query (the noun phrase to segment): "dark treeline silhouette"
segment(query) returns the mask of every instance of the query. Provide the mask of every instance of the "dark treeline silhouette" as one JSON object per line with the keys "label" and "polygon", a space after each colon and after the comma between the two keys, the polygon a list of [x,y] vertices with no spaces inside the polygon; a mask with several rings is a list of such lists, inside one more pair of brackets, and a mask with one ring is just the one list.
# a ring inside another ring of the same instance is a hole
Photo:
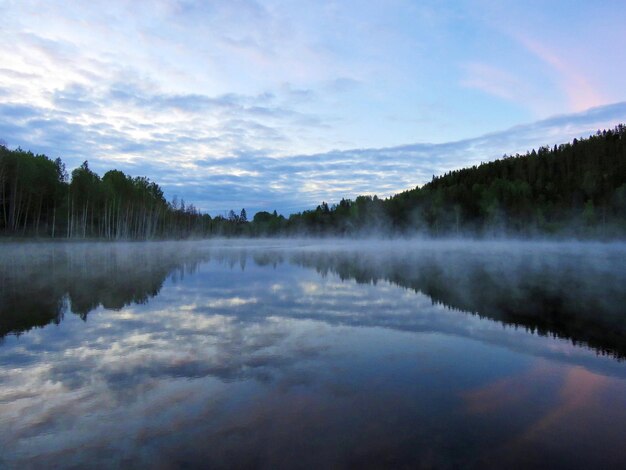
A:
{"label": "dark treeline silhouette", "polygon": [[358,196],[355,200],[345,199],[334,205],[324,202],[314,209],[291,215],[287,218],[274,212],[258,212],[251,222],[241,221],[232,210],[228,220],[236,222],[221,229],[220,234],[253,236],[300,235],[320,236],[418,234],[440,236],[468,235],[477,236],[501,235],[526,236],[555,234],[588,237],[623,237],[626,233],[626,126],[619,125],[612,130],[598,131],[596,135],[551,148],[543,147],[523,155],[507,156],[495,161],[447,173],[424,185],[384,199],[373,196]]}
{"label": "dark treeline silhouette", "polygon": [[397,233],[421,233],[434,235],[470,234],[474,235],[507,234],[513,235],[564,234],[599,237],[606,236],[623,236],[626,232],[626,126],[619,125],[612,130],[600,131],[594,136],[553,147],[543,147],[523,155],[507,156],[495,161],[447,173],[420,187],[383,199],[373,196],[359,196],[354,200],[344,199],[331,207],[325,202],[315,209],[293,215],[281,224],[279,231],[323,234],[376,233],[387,230]]}
{"label": "dark treeline silhouette", "polygon": [[533,235],[560,234],[595,237],[623,237],[626,233],[626,126],[619,125],[612,130],[600,131],[594,136],[553,147],[543,147],[523,155],[507,156],[495,161],[447,173],[426,184],[385,199],[374,196],[359,196],[355,200],[344,199],[330,207],[325,201],[315,209],[293,214],[287,218],[274,212],[258,212],[250,222],[245,209],[213,218],[178,200],[167,202],[160,187],[144,177],[131,177],[118,170],[107,171],[101,178],[84,163],[68,175],[61,160],[0,146],[0,234],[75,238],[136,239],[229,236],[421,234],[434,235]]}
{"label": "dark treeline silhouette", "polygon": [[13,151],[0,144],[0,233],[13,236],[28,236],[62,238],[146,239],[167,237],[174,238],[209,235],[213,228],[210,216],[199,212],[193,205],[185,205],[184,201],[167,203],[160,186],[144,177],[131,177],[118,170],[110,170],[101,177],[90,169],[86,161],[69,176],[61,159],[52,160],[44,155],[38,155],[18,149]]}

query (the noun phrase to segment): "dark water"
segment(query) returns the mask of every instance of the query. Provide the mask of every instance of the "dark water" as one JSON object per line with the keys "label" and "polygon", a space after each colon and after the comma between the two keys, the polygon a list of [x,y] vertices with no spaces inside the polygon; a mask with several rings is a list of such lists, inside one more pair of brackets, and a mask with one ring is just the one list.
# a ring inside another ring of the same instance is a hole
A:
{"label": "dark water", "polygon": [[305,242],[0,245],[0,468],[527,468],[626,468],[626,246],[617,244],[461,243]]}

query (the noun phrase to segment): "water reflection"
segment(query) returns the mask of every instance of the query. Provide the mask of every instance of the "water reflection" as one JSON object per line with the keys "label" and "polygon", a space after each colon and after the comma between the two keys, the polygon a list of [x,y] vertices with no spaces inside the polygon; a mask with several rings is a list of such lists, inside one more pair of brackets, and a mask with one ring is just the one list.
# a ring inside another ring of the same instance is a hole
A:
{"label": "water reflection", "polygon": [[467,246],[448,244],[434,250],[427,246],[409,251],[399,250],[384,250],[364,253],[356,251],[300,253],[293,256],[293,260],[301,265],[314,268],[322,274],[334,272],[343,280],[352,279],[359,283],[375,283],[384,280],[426,295],[435,303],[511,325],[524,327],[531,332],[571,339],[573,343],[589,345],[601,354],[610,354],[622,359],[626,354],[626,287],[626,251],[623,246],[531,244],[493,243],[489,245]]}
{"label": "water reflection", "polygon": [[626,427],[626,372],[620,360],[624,353],[624,251],[620,246],[490,245],[384,246],[362,249],[297,246],[226,246],[191,244],[164,244],[19,246],[1,252],[0,316],[4,342],[0,347],[0,463],[10,467],[277,467],[446,467],[547,465],[552,466],[618,466],[626,462],[621,445]]}
{"label": "water reflection", "polygon": [[85,320],[89,312],[100,306],[109,309],[118,310],[132,304],[142,304],[158,294],[166,278],[170,275],[177,276],[185,272],[192,273],[203,259],[187,245],[181,250],[170,244],[151,246],[147,244],[66,244],[49,245],[39,244],[5,244],[0,253],[0,337],[10,334],[20,334],[33,328],[60,322],[68,310]]}
{"label": "water reflection", "polygon": [[[334,273],[342,280],[354,280],[360,284],[376,284],[383,280],[428,296],[434,304],[525,328],[530,332],[569,339],[575,344],[588,345],[601,354],[609,354],[619,358],[626,356],[626,317],[623,313],[626,302],[626,249],[622,245],[548,244],[481,244],[465,246],[451,243],[438,245],[435,251],[432,246],[412,245],[410,250],[400,247],[366,251],[344,247],[339,251],[317,246],[286,250],[271,246],[254,249],[235,246],[225,247],[189,243],[183,244],[162,243],[158,244],[137,244],[29,245],[17,245],[0,256],[0,336],[21,333],[35,327],[60,322],[67,310],[85,319],[88,313],[98,307],[117,310],[132,304],[142,304],[158,294],[168,275],[174,279],[195,272],[200,264],[211,261],[244,271],[249,260],[256,266],[276,268],[279,264],[290,263],[314,269],[323,276]],[[310,312],[313,318],[414,330],[424,330],[423,319],[394,315],[378,319],[359,315],[332,317],[327,307]],[[333,299],[322,291],[315,300],[321,306]],[[320,285],[316,280],[305,286],[305,293],[312,294]],[[371,298],[365,305],[376,305]]]}

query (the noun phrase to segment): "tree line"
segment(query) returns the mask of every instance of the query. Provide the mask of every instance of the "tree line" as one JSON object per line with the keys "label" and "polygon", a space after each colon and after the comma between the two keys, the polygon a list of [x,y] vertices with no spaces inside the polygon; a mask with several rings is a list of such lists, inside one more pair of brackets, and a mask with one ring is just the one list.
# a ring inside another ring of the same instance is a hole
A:
{"label": "tree line", "polygon": [[211,233],[211,216],[201,213],[192,205],[185,205],[184,201],[167,202],[159,185],[144,177],[132,177],[118,170],[108,171],[101,177],[90,169],[87,160],[68,175],[65,165],[60,158],[53,160],[44,155],[38,155],[20,149],[12,150],[0,145],[0,233],[7,235],[64,238],[142,239],[205,236]]}
{"label": "tree line", "polygon": [[506,156],[495,161],[450,172],[432,179],[429,183],[384,199],[373,196],[359,196],[355,200],[345,199],[331,206],[324,202],[315,209],[292,215],[288,220],[275,221],[279,232],[345,235],[376,233],[412,234],[419,233],[437,236],[468,234],[476,236],[503,235],[519,235],[528,236],[552,234],[599,237],[623,237],[626,233],[626,126],[618,125],[614,129],[601,131],[587,138],[552,147],[542,147],[522,155]]}
{"label": "tree line", "polygon": [[0,233],[7,235],[74,238],[137,239],[231,236],[325,235],[424,234],[439,236],[466,234],[478,236],[567,234],[576,236],[619,237],[626,235],[626,126],[620,124],[611,130],[599,131],[593,136],[552,147],[542,147],[522,155],[506,156],[495,161],[446,173],[425,184],[384,199],[373,196],[360,196],[331,205],[325,202],[315,208],[285,217],[276,212],[258,211],[250,221],[244,209],[213,218],[181,200],[166,201],[160,186],[144,177],[131,177],[118,170],[110,170],[100,178],[85,162],[68,175],[63,161],[0,145]]}

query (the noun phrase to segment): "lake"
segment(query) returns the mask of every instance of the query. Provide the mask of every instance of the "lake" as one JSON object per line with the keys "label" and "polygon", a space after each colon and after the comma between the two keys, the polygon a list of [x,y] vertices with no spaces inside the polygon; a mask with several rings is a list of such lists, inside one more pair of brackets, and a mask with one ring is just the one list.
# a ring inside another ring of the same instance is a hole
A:
{"label": "lake", "polygon": [[626,468],[626,244],[598,243],[351,240],[217,240],[206,242],[105,243],[3,243],[0,248],[0,468],[470,468]]}

